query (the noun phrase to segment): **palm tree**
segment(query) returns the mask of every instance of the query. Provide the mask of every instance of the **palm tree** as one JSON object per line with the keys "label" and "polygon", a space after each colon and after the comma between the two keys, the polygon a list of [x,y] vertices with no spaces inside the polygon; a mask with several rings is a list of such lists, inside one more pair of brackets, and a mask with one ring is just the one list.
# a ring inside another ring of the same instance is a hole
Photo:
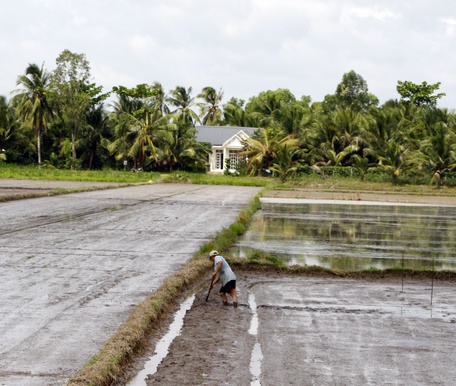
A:
{"label": "palm tree", "polygon": [[407,157],[409,152],[407,147],[403,144],[393,139],[388,140],[381,148],[378,148],[375,154],[378,160],[378,165],[379,169],[385,171],[391,175],[393,184],[395,185],[398,184],[398,179],[402,172],[406,170],[409,166]]}
{"label": "palm tree", "polygon": [[240,100],[235,98],[231,98],[223,107],[223,124],[228,126],[249,127],[261,127],[259,117],[251,113],[247,113],[244,108],[244,100]]}
{"label": "palm tree", "polygon": [[339,108],[336,110],[326,114],[318,110],[311,111],[312,117],[301,129],[301,139],[309,150],[309,157],[312,161],[311,163],[330,161],[335,164],[342,164],[354,153],[362,153],[364,149],[369,146],[366,140],[368,136],[369,129],[372,124],[372,119],[360,113],[353,111],[349,108]]}
{"label": "palm tree", "polygon": [[361,151],[366,145],[366,139],[370,128],[374,122],[367,114],[362,114],[349,108],[338,108],[334,114],[333,118],[335,127],[337,127],[337,132],[333,139],[334,144],[333,147],[339,151],[346,149],[350,145],[356,145]]}
{"label": "palm tree", "polygon": [[247,157],[247,169],[250,173],[250,175],[262,175],[264,170],[269,170],[273,163],[277,155],[278,145],[284,136],[282,131],[277,131],[271,128],[262,129],[257,139],[253,137],[245,139],[243,142],[245,150],[240,153]]}
{"label": "palm tree", "polygon": [[223,97],[223,91],[220,89],[218,93],[214,88],[210,87],[205,87],[202,91],[197,97],[203,99],[204,103],[199,103],[200,109],[201,110],[200,114],[202,117],[202,125],[218,125],[222,118],[221,102]]}
{"label": "palm tree", "polygon": [[162,85],[158,82],[154,82],[152,86],[153,102],[154,107],[158,109],[161,113],[164,116],[170,113],[170,110],[166,103],[166,98],[167,100],[166,94]]}
{"label": "palm tree", "polygon": [[419,150],[413,152],[411,159],[414,164],[418,166],[418,168],[431,173],[431,182],[437,181],[438,187],[444,184],[445,173],[456,168],[456,116],[446,110],[436,111],[435,108],[427,111],[427,114],[440,115],[439,119],[427,127],[428,134],[420,143]]}
{"label": "palm tree", "polygon": [[[109,120],[114,130],[113,140],[104,139],[102,142],[109,152],[115,156],[116,161],[127,161],[129,155],[129,151],[135,138],[135,134],[132,128],[131,121],[131,116],[137,107],[135,103],[123,93],[119,93],[119,101],[113,102],[112,106],[114,110],[109,116]],[[133,159],[134,167],[137,161]]]}
{"label": "palm tree", "polygon": [[199,122],[199,116],[191,109],[195,104],[193,96],[191,98],[192,88],[190,87],[187,89],[178,85],[174,90],[172,90],[166,100],[177,109],[171,112],[176,115],[181,124],[188,127],[191,126],[195,126],[195,122]]}
{"label": "palm tree", "polygon": [[26,69],[25,74],[18,77],[17,84],[26,87],[22,90],[17,90],[15,98],[19,100],[17,107],[17,114],[22,123],[22,128],[31,129],[35,132],[37,143],[38,167],[41,167],[41,138],[42,132],[46,129],[49,119],[53,116],[47,100],[47,95],[50,77],[48,73],[44,70],[43,65],[40,67],[35,64],[30,64]]}
{"label": "palm tree", "polygon": [[105,136],[109,136],[107,128],[107,124],[108,118],[102,104],[92,109],[87,116],[87,125],[84,129],[80,139],[76,142],[79,148],[83,149],[83,152],[80,156],[81,160],[86,161],[88,169],[94,168],[97,160],[100,164],[100,153],[103,148],[102,145]]}
{"label": "palm tree", "polygon": [[353,154],[351,158],[352,162],[352,165],[357,172],[359,173],[361,181],[364,181],[365,175],[369,169],[375,167],[375,164],[371,162],[367,156],[365,154],[361,155],[357,154]]}
{"label": "palm tree", "polygon": [[134,114],[130,115],[130,123],[132,127],[132,130],[136,135],[132,145],[129,151],[129,155],[133,156],[137,161],[140,167],[144,168],[146,160],[152,161],[153,162],[158,160],[157,149],[157,142],[161,141],[165,138],[170,135],[170,128],[173,124],[169,122],[168,116],[162,116],[161,111],[155,108],[144,106],[142,110],[139,114]]}
{"label": "palm tree", "polygon": [[14,121],[14,117],[9,106],[7,102],[6,97],[0,95],[0,161],[6,161],[6,155],[5,153],[7,146],[8,141],[12,138],[13,134]]}
{"label": "palm tree", "polygon": [[257,96],[250,99],[246,106],[246,112],[256,117],[259,122],[259,127],[271,127],[283,130],[288,133],[294,131],[293,129],[285,126],[285,124],[290,125],[288,117],[292,117],[292,122],[296,114],[292,113],[290,106],[296,102],[296,99],[292,93],[287,89],[278,89],[274,91],[270,90],[261,93]]}
{"label": "palm tree", "polygon": [[278,142],[277,146],[276,157],[273,162],[273,165],[268,169],[278,174],[281,180],[281,182],[285,182],[288,176],[293,173],[296,172],[300,164],[300,156],[301,150],[299,147],[299,141],[295,137],[290,135],[284,138]]}
{"label": "palm tree", "polygon": [[203,168],[208,156],[209,151],[205,150],[203,146],[196,141],[196,130],[194,127],[188,128],[178,124],[170,124],[168,128],[168,134],[163,139],[161,146],[158,150],[159,157],[157,162],[161,168],[165,168],[169,171],[173,171],[175,168],[190,169],[195,165],[199,168]]}

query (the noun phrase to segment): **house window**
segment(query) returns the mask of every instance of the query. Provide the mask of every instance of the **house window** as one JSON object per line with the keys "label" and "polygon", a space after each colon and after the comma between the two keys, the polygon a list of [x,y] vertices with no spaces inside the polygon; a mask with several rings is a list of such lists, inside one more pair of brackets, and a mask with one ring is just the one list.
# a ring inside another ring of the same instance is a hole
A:
{"label": "house window", "polygon": [[223,151],[221,150],[216,150],[215,155],[216,159],[215,160],[215,169],[222,169],[224,168],[223,159]]}
{"label": "house window", "polygon": [[235,150],[229,150],[230,168],[232,170],[236,169],[237,166],[239,162],[243,160],[245,157],[242,155],[239,154],[242,152]]}

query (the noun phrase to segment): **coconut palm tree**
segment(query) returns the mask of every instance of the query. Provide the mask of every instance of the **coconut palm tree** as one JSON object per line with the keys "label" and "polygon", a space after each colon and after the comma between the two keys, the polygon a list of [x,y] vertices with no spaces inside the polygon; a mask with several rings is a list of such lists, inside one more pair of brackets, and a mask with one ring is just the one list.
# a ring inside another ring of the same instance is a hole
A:
{"label": "coconut palm tree", "polygon": [[164,116],[170,113],[170,110],[166,102],[167,97],[163,87],[160,82],[154,82],[151,89],[152,89],[153,101],[153,106],[159,110],[163,116]]}
{"label": "coconut palm tree", "polygon": [[300,162],[300,158],[301,150],[299,147],[299,142],[294,136],[290,135],[280,140],[277,144],[276,156],[273,161],[273,165],[268,169],[277,174],[280,178],[281,182],[285,182],[290,174],[296,172],[301,163]]}
{"label": "coconut palm tree", "polygon": [[361,155],[359,154],[353,154],[351,157],[352,165],[355,170],[359,173],[361,181],[364,181],[365,175],[369,169],[374,168],[375,164],[370,161],[366,154]]}
{"label": "coconut palm tree", "polygon": [[295,132],[293,125],[298,114],[296,108],[292,108],[296,102],[296,99],[292,93],[287,89],[278,89],[274,91],[270,90],[260,93],[258,96],[251,98],[247,104],[245,109],[247,113],[253,115],[259,122],[259,127],[270,127],[283,130],[287,133]]}
{"label": "coconut palm tree", "polygon": [[377,149],[375,154],[378,160],[377,167],[381,170],[385,171],[391,176],[393,184],[397,186],[399,176],[406,170],[409,168],[408,158],[409,150],[405,145],[399,142],[392,138],[383,145],[382,147]]}
{"label": "coconut palm tree", "polygon": [[157,166],[161,169],[172,171],[177,168],[184,169],[203,169],[209,153],[210,151],[196,141],[196,130],[194,127],[186,128],[184,126],[177,124],[171,124],[168,128],[168,135],[164,136],[159,150],[157,149],[158,155]]}
{"label": "coconut palm tree", "polygon": [[40,68],[37,64],[29,64],[24,75],[20,75],[17,80],[17,85],[22,85],[24,89],[15,91],[15,96],[18,100],[16,113],[21,122],[22,129],[30,129],[35,132],[37,143],[37,149],[38,167],[40,167],[42,162],[41,157],[41,136],[52,116],[52,112],[48,104],[47,95],[50,78],[43,64]]}
{"label": "coconut palm tree", "polygon": [[[116,161],[127,161],[129,157],[129,151],[136,135],[131,124],[131,116],[138,106],[126,95],[120,92],[118,101],[112,103],[113,111],[109,116],[109,120],[113,128],[114,132],[113,140],[104,139],[102,142],[109,152],[114,155]],[[136,160],[133,158],[133,166],[136,166]]]}
{"label": "coconut palm tree", "polygon": [[222,124],[227,126],[250,127],[262,127],[260,123],[260,119],[256,115],[246,112],[244,108],[244,100],[240,100],[235,98],[231,98],[223,107],[223,117]]}
{"label": "coconut palm tree", "polygon": [[365,114],[353,111],[349,108],[339,108],[334,111],[327,113],[323,113],[318,110],[310,112],[311,118],[300,131],[302,142],[301,146],[305,145],[309,150],[309,158],[312,163],[330,161],[335,164],[342,164],[350,159],[351,155],[355,153],[361,154],[369,145],[366,140],[368,136],[369,129],[373,123],[372,119]]}
{"label": "coconut palm tree", "polygon": [[130,115],[130,125],[132,126],[132,130],[136,135],[132,145],[129,151],[129,155],[133,156],[137,160],[138,164],[143,169],[146,161],[156,162],[158,160],[157,149],[157,144],[162,142],[164,138],[170,135],[170,128],[173,124],[169,120],[168,116],[162,116],[161,111],[155,108],[146,107],[145,105],[140,114],[134,114]]}
{"label": "coconut palm tree", "polygon": [[187,89],[178,85],[174,90],[172,90],[167,98],[167,102],[176,109],[170,113],[175,114],[176,118],[180,121],[180,123],[187,127],[191,126],[195,126],[195,123],[199,122],[199,117],[192,109],[195,104],[195,98],[191,97],[192,90],[192,86]]}
{"label": "coconut palm tree", "polygon": [[7,144],[13,135],[14,120],[14,116],[7,102],[6,97],[0,95],[0,162],[6,161],[6,153]]}
{"label": "coconut palm tree", "polygon": [[203,125],[217,125],[221,122],[222,116],[221,102],[223,97],[223,92],[221,88],[218,93],[214,88],[210,87],[205,87],[199,95],[198,93],[198,98],[202,98],[204,102],[198,104],[200,108],[201,121]]}
{"label": "coconut palm tree", "polygon": [[[240,153],[247,157],[247,170],[250,175],[256,175],[261,176],[265,170],[270,170],[277,156],[277,152],[281,144],[295,138],[293,135],[285,136],[284,135],[283,131],[276,130],[271,128],[262,129],[257,137],[251,137],[244,140],[243,142],[245,150]],[[296,147],[298,143],[296,139]]]}
{"label": "coconut palm tree", "polygon": [[424,139],[420,141],[420,146],[418,150],[414,151],[411,157],[412,162],[420,169],[425,171],[431,173],[431,182],[437,182],[438,186],[442,186],[444,183],[445,173],[456,168],[456,118],[454,114],[445,109],[441,110],[434,107],[426,109],[425,114],[431,115],[438,118],[428,120],[427,131],[427,135]]}
{"label": "coconut palm tree", "polygon": [[103,149],[102,145],[104,137],[111,137],[107,125],[108,117],[104,109],[103,105],[98,105],[89,112],[87,116],[87,124],[82,133],[81,134],[81,138],[77,141],[77,145],[82,151],[80,158],[87,166],[89,170],[97,166],[96,164],[98,161],[98,166],[101,166],[101,162],[100,155]]}

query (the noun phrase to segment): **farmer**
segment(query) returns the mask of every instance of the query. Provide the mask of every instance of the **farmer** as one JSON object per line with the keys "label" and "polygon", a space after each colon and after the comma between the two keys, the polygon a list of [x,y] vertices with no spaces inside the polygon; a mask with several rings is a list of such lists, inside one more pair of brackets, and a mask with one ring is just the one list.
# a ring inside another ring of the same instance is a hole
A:
{"label": "farmer", "polygon": [[234,273],[228,263],[223,257],[219,255],[217,251],[212,250],[209,255],[210,260],[214,263],[214,270],[212,274],[212,281],[209,287],[209,291],[213,288],[214,284],[220,281],[222,286],[220,289],[220,294],[224,305],[227,306],[228,304],[227,294],[228,292],[233,300],[233,305],[235,308],[238,306],[238,302],[236,290],[236,277]]}

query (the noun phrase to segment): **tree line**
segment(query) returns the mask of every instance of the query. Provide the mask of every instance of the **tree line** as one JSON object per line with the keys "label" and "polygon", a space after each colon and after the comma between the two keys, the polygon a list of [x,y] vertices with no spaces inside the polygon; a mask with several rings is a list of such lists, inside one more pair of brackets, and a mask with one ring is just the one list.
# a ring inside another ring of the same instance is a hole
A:
{"label": "tree line", "polygon": [[273,174],[285,181],[289,176],[313,170],[324,175],[328,166],[355,169],[362,179],[370,170],[377,170],[389,175],[393,183],[397,184],[402,173],[420,173],[439,184],[444,184],[445,175],[456,168],[456,121],[454,112],[437,107],[437,101],[446,94],[438,92],[440,84],[415,84],[409,81],[397,81],[398,99],[391,99],[380,105],[377,97],[369,92],[367,83],[362,76],[352,71],[344,74],[334,93],[324,97],[323,101],[312,101],[309,96],[296,97],[287,89],[264,91],[246,101],[236,98],[223,102],[223,91],[207,86],[195,95],[192,89],[178,86],[167,93],[160,83],[142,84],[129,88],[119,85],[107,93],[91,81],[90,65],[85,55],[64,50],[56,60],[56,69],[51,72],[36,64],[29,64],[24,73],[17,78],[18,89],[13,91],[10,99],[0,95],[0,162],[77,169],[121,168],[126,165],[147,170],[171,171],[176,170],[204,171],[211,145],[196,141],[197,125],[232,126],[263,128],[254,137],[244,141],[246,162],[239,171],[253,175]]}

